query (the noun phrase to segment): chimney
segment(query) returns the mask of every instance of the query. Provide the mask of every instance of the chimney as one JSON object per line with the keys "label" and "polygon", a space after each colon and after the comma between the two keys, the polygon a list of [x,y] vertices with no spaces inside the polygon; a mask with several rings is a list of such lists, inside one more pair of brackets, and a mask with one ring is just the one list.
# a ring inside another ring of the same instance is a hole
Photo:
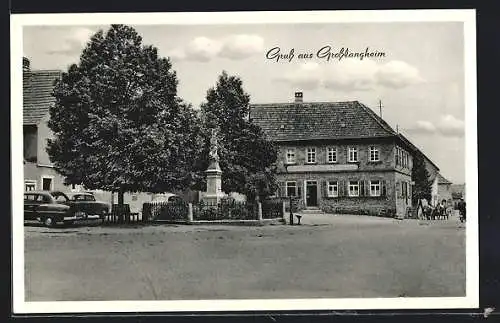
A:
{"label": "chimney", "polygon": [[30,70],[30,63],[29,59],[28,59],[25,57],[23,57],[23,64],[22,62],[23,68],[23,72],[29,72]]}
{"label": "chimney", "polygon": [[298,103],[303,102],[303,92],[295,92],[295,102]]}

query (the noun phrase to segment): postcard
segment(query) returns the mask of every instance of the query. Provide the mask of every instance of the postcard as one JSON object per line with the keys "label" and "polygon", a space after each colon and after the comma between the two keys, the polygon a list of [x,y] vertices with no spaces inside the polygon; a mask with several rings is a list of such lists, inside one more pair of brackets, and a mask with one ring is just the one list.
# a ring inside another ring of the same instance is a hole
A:
{"label": "postcard", "polygon": [[86,14],[28,14],[11,16],[11,114],[13,218],[13,313],[174,312],[476,308],[479,303],[475,10],[375,10],[371,11],[332,11]]}

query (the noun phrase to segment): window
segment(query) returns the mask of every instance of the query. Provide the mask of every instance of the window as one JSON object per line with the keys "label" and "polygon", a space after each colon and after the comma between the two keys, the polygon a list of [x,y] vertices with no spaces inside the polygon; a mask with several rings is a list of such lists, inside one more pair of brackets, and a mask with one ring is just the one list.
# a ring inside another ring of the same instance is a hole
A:
{"label": "window", "polygon": [[408,168],[409,168],[409,156],[407,152],[405,151],[403,151],[403,167]]}
{"label": "window", "polygon": [[408,198],[408,183],[406,182],[402,182],[402,194],[403,198]]}
{"label": "window", "polygon": [[95,201],[95,199],[93,195],[91,194],[78,194],[73,197],[73,200],[78,201]]}
{"label": "window", "polygon": [[48,177],[42,177],[42,190],[47,191],[53,190],[52,189],[52,178]]}
{"label": "window", "polygon": [[25,194],[24,196],[24,200],[27,201],[36,201],[38,196],[39,195],[29,194]]}
{"label": "window", "polygon": [[334,181],[329,181],[328,184],[327,189],[328,189],[327,193],[328,197],[338,197],[338,182]]}
{"label": "window", "polygon": [[403,151],[400,147],[396,147],[396,165],[399,166],[404,167],[404,155],[405,151]]}
{"label": "window", "polygon": [[358,160],[358,151],[356,147],[349,147],[349,162],[357,162]]}
{"label": "window", "polygon": [[30,180],[26,180],[25,183],[25,191],[32,191],[36,190],[36,181]]}
{"label": "window", "polygon": [[330,163],[336,163],[337,161],[337,149],[332,147],[329,147],[327,150],[327,162]]}
{"label": "window", "polygon": [[370,181],[370,196],[380,196],[381,194],[381,185],[379,180],[372,180],[374,181]]}
{"label": "window", "polygon": [[297,185],[295,181],[289,181],[291,182],[286,182],[286,196],[288,197],[292,196],[292,197],[297,195]]}
{"label": "window", "polygon": [[296,162],[295,157],[295,149],[287,149],[286,156],[286,160],[287,164],[294,164]]}
{"label": "window", "polygon": [[307,163],[316,163],[316,148],[308,148],[307,151]]}
{"label": "window", "polygon": [[374,146],[370,146],[369,151],[370,161],[375,162],[375,161],[379,161],[380,159],[379,149],[378,148]]}
{"label": "window", "polygon": [[62,203],[67,202],[67,199],[62,195],[57,195],[59,196],[55,197],[56,202]]}
{"label": "window", "polygon": [[349,181],[349,196],[351,197],[355,197],[359,196],[359,182],[357,181]]}

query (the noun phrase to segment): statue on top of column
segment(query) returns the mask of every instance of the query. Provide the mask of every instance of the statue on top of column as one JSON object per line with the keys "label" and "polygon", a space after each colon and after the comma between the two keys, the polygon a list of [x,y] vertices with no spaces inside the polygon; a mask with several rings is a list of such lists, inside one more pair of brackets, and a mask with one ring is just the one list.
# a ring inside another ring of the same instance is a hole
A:
{"label": "statue on top of column", "polygon": [[209,157],[211,161],[214,161],[219,162],[218,149],[217,134],[216,129],[212,129],[211,134],[210,144],[210,148]]}

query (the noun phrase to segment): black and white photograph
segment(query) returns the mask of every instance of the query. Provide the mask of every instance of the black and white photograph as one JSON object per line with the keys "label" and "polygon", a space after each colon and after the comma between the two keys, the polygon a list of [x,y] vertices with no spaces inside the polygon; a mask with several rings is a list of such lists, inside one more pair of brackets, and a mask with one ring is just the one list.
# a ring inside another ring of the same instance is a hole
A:
{"label": "black and white photograph", "polygon": [[473,308],[478,306],[478,226],[475,25],[475,10],[372,11],[339,11],[85,14],[53,14],[13,15],[11,20],[13,255],[14,313],[277,310]]}

